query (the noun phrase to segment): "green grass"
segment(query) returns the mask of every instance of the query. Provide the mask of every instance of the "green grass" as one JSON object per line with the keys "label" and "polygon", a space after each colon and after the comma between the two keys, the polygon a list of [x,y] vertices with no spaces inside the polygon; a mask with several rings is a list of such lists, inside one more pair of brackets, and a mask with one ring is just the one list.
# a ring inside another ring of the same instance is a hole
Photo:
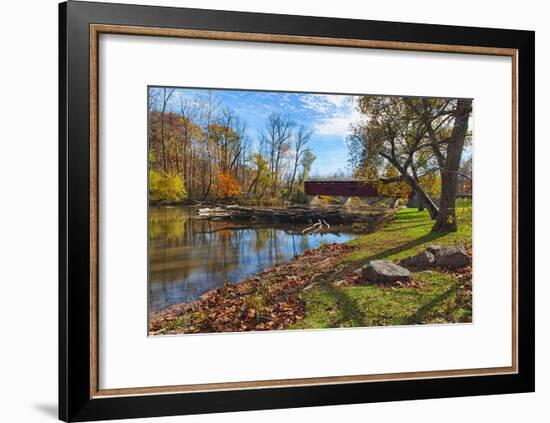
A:
{"label": "green grass", "polygon": [[339,270],[315,287],[301,294],[306,304],[306,317],[293,326],[294,329],[421,324],[426,323],[470,322],[472,313],[471,306],[471,284],[470,275],[435,271],[416,272],[412,274],[412,279],[420,284],[420,287],[385,287],[374,285],[343,287],[337,287],[332,284],[352,269],[356,269],[372,260],[379,259],[398,260],[414,254],[432,244],[446,244],[459,243],[470,249],[472,233],[471,206],[470,201],[461,201],[457,206],[458,232],[443,234],[430,232],[433,222],[426,211],[419,212],[415,209],[400,209],[395,219],[383,228],[373,233],[359,236],[348,244],[359,248],[346,256]]}

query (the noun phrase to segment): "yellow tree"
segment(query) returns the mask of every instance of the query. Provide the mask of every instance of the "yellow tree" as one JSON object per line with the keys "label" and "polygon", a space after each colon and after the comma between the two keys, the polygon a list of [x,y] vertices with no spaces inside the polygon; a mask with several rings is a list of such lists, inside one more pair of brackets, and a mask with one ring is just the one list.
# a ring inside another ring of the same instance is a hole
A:
{"label": "yellow tree", "polygon": [[167,201],[176,202],[185,199],[187,195],[183,178],[180,175],[172,174],[150,170],[149,175],[149,196],[151,201]]}
{"label": "yellow tree", "polygon": [[394,182],[384,182],[385,179],[391,180],[395,179],[400,176],[400,172],[391,165],[389,163],[386,167],[383,178],[378,182],[377,186],[377,190],[380,195],[391,198],[396,200],[399,199],[404,200],[408,198],[411,192],[411,189],[409,184],[403,180],[401,180]]}

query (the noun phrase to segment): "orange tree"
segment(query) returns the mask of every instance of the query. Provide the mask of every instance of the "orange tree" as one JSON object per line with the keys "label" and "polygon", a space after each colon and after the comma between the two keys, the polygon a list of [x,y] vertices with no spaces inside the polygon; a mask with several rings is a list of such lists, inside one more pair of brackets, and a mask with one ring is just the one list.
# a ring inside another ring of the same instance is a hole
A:
{"label": "orange tree", "polygon": [[238,182],[231,174],[223,172],[219,174],[219,187],[223,197],[226,198],[233,198],[238,197],[241,193],[241,188]]}

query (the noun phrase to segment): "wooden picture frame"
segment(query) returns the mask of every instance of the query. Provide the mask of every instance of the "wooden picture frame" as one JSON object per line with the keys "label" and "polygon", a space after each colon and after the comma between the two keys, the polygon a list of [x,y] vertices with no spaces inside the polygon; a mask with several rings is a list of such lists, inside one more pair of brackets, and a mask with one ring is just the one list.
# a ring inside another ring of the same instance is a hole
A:
{"label": "wooden picture frame", "polygon": [[[529,31],[477,28],[278,15],[68,1],[59,5],[59,78],[59,173],[59,418],[65,421],[78,421],[281,408],[524,392],[534,391],[534,200],[534,33]],[[258,381],[103,390],[99,389],[98,350],[98,168],[101,164],[98,151],[98,36],[103,33],[148,36],[350,47],[362,49],[380,49],[507,56],[512,58],[512,176],[512,276],[513,282],[512,367],[477,369]]]}

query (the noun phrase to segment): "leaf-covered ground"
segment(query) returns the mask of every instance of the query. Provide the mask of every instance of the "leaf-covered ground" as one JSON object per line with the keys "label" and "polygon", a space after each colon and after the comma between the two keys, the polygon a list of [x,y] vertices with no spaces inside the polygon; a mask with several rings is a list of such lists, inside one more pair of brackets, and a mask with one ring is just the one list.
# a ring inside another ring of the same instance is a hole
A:
{"label": "leaf-covered ground", "polygon": [[340,244],[332,244],[308,251],[286,264],[267,269],[246,279],[239,284],[227,285],[204,294],[200,300],[194,303],[175,305],[164,311],[151,313],[149,327],[151,334],[171,334],[284,329],[304,318],[306,306],[301,297],[305,289],[336,269],[348,253],[355,248]]}
{"label": "leaf-covered ground", "polygon": [[471,207],[467,203],[458,208],[458,232],[447,234],[431,233],[432,222],[426,211],[419,212],[415,209],[401,209],[394,220],[374,233],[362,235],[345,245],[334,244],[308,251],[286,264],[265,270],[236,285],[228,285],[205,294],[197,303],[176,305],[150,315],[149,331],[151,335],[170,334],[262,330],[299,329],[465,322],[472,322],[472,296],[471,267],[467,266],[457,271],[438,269],[412,273],[412,282],[395,286],[361,285],[359,269],[371,260],[379,259],[398,260],[414,254],[432,244],[444,244],[461,243],[471,252]]}

